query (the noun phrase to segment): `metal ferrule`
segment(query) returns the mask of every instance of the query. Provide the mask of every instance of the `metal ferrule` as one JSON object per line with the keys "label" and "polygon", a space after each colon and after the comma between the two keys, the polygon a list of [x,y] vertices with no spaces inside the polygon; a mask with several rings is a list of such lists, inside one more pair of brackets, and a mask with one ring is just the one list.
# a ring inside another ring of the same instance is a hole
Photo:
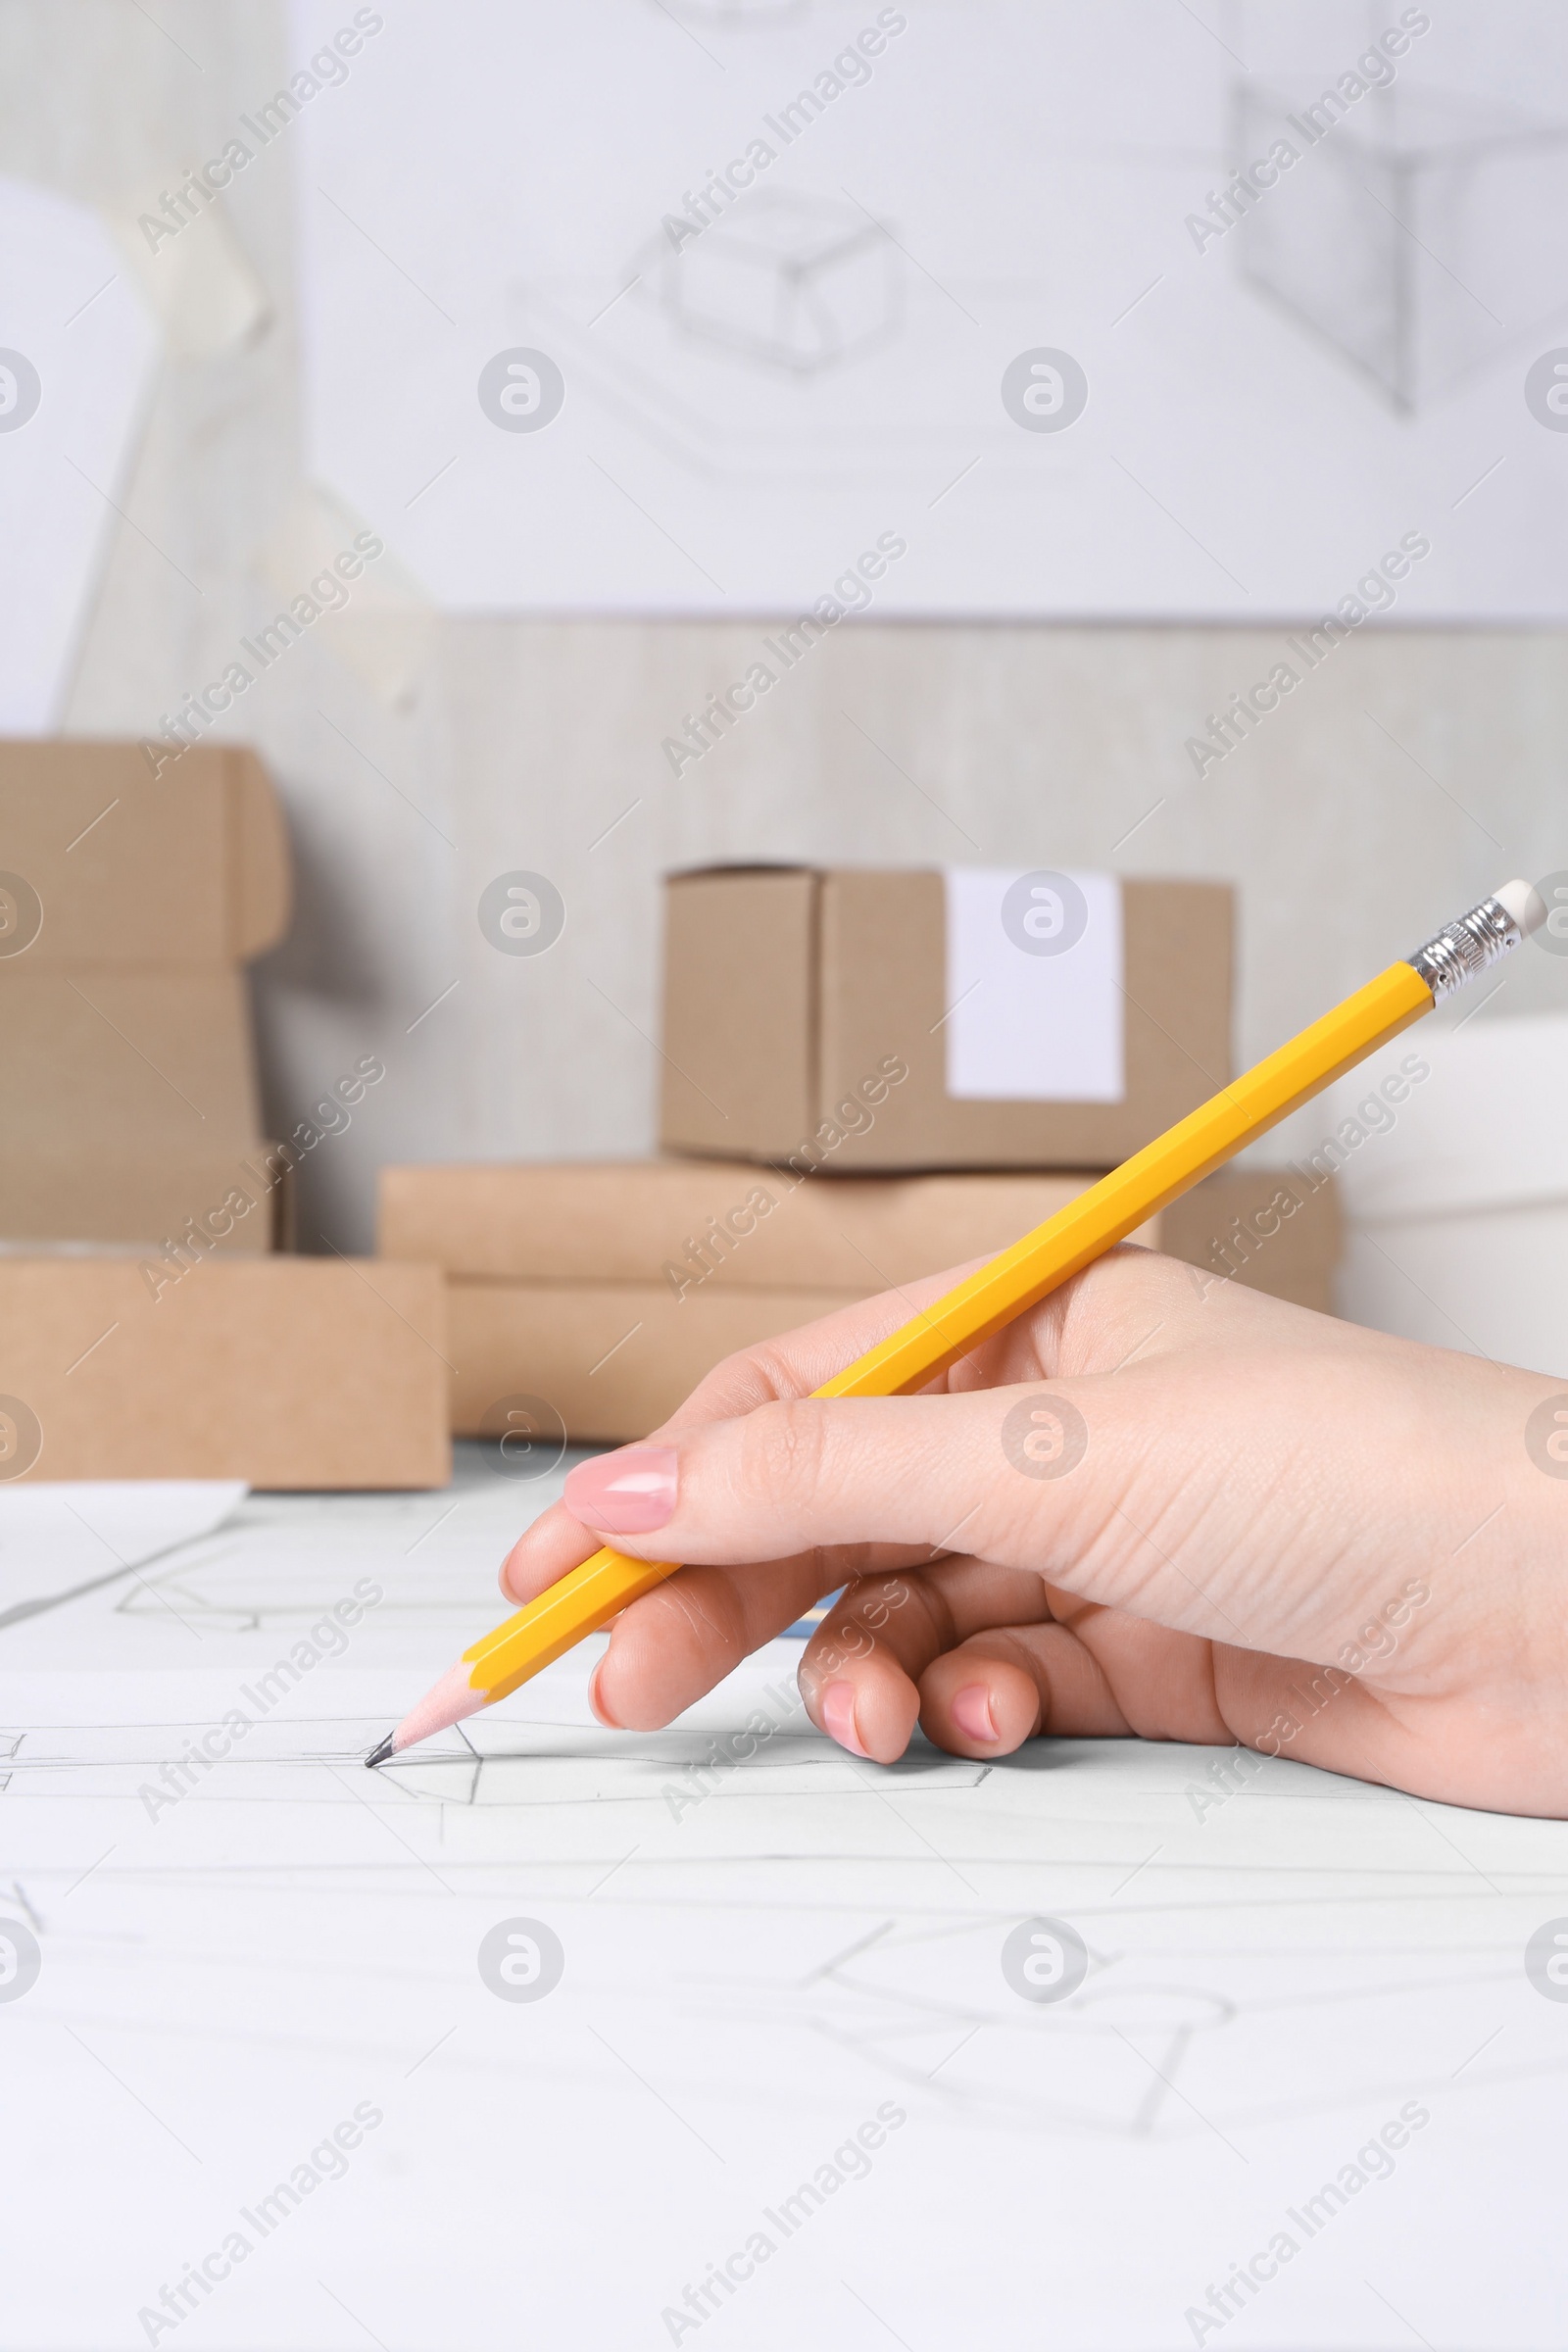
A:
{"label": "metal ferrule", "polygon": [[1427,984],[1436,1002],[1441,1002],[1522,944],[1524,934],[1505,908],[1495,898],[1490,898],[1446,926],[1405,959]]}

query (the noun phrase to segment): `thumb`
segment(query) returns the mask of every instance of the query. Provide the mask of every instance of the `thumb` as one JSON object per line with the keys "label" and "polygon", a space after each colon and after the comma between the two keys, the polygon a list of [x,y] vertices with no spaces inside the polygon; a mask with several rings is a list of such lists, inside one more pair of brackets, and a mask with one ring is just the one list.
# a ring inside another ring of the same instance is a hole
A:
{"label": "thumb", "polygon": [[741,1417],[667,1433],[662,1445],[628,1446],[574,1467],[565,1482],[564,1502],[573,1516],[632,1556],[696,1564],[738,1565],[783,1558],[824,1546],[886,1544],[936,1553],[954,1547],[1002,1563],[1050,1571],[1078,1557],[1110,1507],[1104,1492],[1110,1449],[1093,1446],[1089,1414],[1071,1391],[1088,1396],[1099,1386],[1092,1380],[903,1398],[784,1400],[762,1404]]}

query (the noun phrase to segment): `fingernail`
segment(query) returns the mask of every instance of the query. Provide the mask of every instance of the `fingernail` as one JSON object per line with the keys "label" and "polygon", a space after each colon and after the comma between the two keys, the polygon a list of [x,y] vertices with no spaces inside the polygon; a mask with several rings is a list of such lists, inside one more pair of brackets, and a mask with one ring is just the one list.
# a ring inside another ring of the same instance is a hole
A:
{"label": "fingernail", "polygon": [[834,1682],[827,1686],[821,1695],[822,1713],[825,1727],[830,1737],[854,1755],[868,1758],[868,1752],[860,1741],[856,1726],[854,1686],[846,1682]]}
{"label": "fingernail", "polygon": [[621,1728],[603,1700],[600,1691],[600,1680],[606,1660],[602,1657],[590,1678],[588,1689],[589,1703],[597,1720],[607,1728]]}
{"label": "fingernail", "polygon": [[992,1712],[989,1691],[984,1685],[976,1684],[961,1688],[952,1700],[952,1713],[956,1726],[967,1737],[982,1743],[994,1743],[999,1737]]}
{"label": "fingernail", "polygon": [[567,1509],[587,1527],[612,1533],[642,1534],[663,1527],[674,1513],[677,1486],[677,1454],[672,1448],[632,1446],[575,1466],[565,1480],[564,1496]]}

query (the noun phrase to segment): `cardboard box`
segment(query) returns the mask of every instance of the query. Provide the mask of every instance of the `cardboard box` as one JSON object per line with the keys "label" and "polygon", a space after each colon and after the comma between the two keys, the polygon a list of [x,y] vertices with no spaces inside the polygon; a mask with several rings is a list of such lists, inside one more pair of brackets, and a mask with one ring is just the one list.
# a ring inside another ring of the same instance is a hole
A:
{"label": "cardboard box", "polygon": [[[28,970],[210,970],[248,961],[283,938],[290,912],[290,859],[281,809],[264,765],[248,748],[195,745],[155,776],[140,744],[122,740],[0,740],[0,839],[5,869],[22,878],[36,900],[43,919],[25,951]],[[0,962],[10,953],[0,924]]]}
{"label": "cardboard box", "polygon": [[[1051,891],[1064,878],[961,869],[942,871],[715,867],[666,879],[662,1145],[666,1151],[811,1166],[833,1173],[985,1167],[1109,1167],[1214,1093],[1231,1075],[1232,891],[1220,883],[1065,877],[1082,918],[1074,925]],[[980,919],[993,890],[995,919]]]}
{"label": "cardboard box", "polygon": [[1093,1177],[1009,1173],[863,1180],[833,1188],[782,1171],[738,1163],[671,1159],[660,1161],[393,1166],[379,1172],[377,1249],[382,1256],[436,1262],[455,1278],[662,1285],[674,1301],[709,1287],[841,1292],[859,1297],[997,1252],[1079,1194]]}
{"label": "cardboard box", "polygon": [[176,1150],[129,1141],[113,1146],[108,1169],[95,1152],[55,1144],[18,1151],[0,1144],[0,1202],[4,1202],[4,1249],[15,1254],[40,1254],[54,1250],[157,1251],[175,1267],[180,1253],[257,1256],[293,1247],[294,1189],[291,1170],[270,1143],[249,1150],[186,1148]]}
{"label": "cardboard box", "polygon": [[[561,1443],[634,1439],[664,1421],[718,1360],[865,1298],[995,1253],[1073,1199],[1093,1176],[997,1174],[858,1179],[829,1186],[746,1162],[688,1161],[386,1168],[380,1176],[378,1247],[384,1258],[432,1260],[448,1273],[454,1432],[490,1439],[520,1432],[549,1458]],[[1216,1176],[1132,1237],[1224,1275],[1326,1310],[1339,1231],[1331,1188],[1295,1184],[1302,1199],[1287,1220],[1276,1202],[1292,1176],[1264,1170]]]}
{"label": "cardboard box", "polygon": [[1291,1168],[1222,1170],[1162,1210],[1158,1223],[1161,1249],[1219,1279],[1228,1279],[1324,1314],[1335,1313],[1335,1281],[1344,1244],[1341,1194],[1334,1178]]}
{"label": "cardboard box", "polygon": [[449,1290],[449,1343],[453,1362],[452,1428],[458,1436],[499,1439],[518,1434],[558,1447],[568,1442],[617,1442],[645,1435],[669,1417],[710,1370],[726,1356],[854,1303],[862,1292],[732,1289],[697,1292],[679,1303],[656,1285],[453,1280]]}
{"label": "cardboard box", "polygon": [[9,1152],[77,1141],[86,1152],[131,1142],[162,1145],[172,1151],[211,1149],[209,1138],[245,1144],[260,1138],[259,1109],[243,974],[230,968],[187,972],[127,971],[104,967],[73,973],[34,971],[20,960],[16,966],[0,965],[0,1101],[5,1102],[4,1144]]}
{"label": "cardboard box", "polygon": [[1080,1192],[1089,1178],[1012,1174],[860,1180],[831,1187],[745,1163],[661,1162],[384,1168],[381,1175],[378,1246],[383,1257],[432,1259],[449,1273],[454,1431],[470,1436],[504,1434],[509,1404],[532,1399],[542,1430],[584,1441],[636,1437],[665,1419],[721,1357],[840,1309],[858,1299],[998,1251]]}
{"label": "cardboard box", "polygon": [[253,1254],[277,1246],[287,1212],[287,1185],[268,1183],[243,962],[280,939],[289,915],[289,858],[280,807],[259,760],[241,748],[196,746],[155,778],[140,746],[122,742],[0,742],[0,1239],[166,1244],[199,1224],[211,1249]]}
{"label": "cardboard box", "polygon": [[0,1476],[49,1479],[242,1477],[260,1489],[409,1489],[445,1485],[450,1477],[446,1306],[442,1277],[432,1266],[294,1258],[204,1261],[176,1280],[133,1257],[0,1257]]}

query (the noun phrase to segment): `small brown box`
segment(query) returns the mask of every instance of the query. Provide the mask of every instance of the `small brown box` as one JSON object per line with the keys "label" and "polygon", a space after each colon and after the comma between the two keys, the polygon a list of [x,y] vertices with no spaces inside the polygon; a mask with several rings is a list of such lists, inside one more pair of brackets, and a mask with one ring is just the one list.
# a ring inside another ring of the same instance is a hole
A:
{"label": "small brown box", "polygon": [[212,1260],[154,1287],[133,1257],[0,1257],[0,1475],[41,1479],[242,1478],[262,1490],[409,1489],[442,1486],[450,1479],[445,1287],[432,1266],[307,1259]]}
{"label": "small brown box", "polygon": [[781,1163],[805,1151],[832,1174],[923,1169],[1104,1167],[1118,1162],[1219,1089],[1231,1077],[1232,890],[1223,883],[1131,879],[1120,883],[1122,967],[1106,979],[1120,991],[1121,1093],[1119,1101],[956,1099],[947,1091],[947,896],[941,871],[734,867],[702,869],[666,879],[662,1145],[667,1151]]}
{"label": "small brown box", "polygon": [[0,1235],[14,1242],[159,1243],[178,1239],[189,1219],[203,1227],[201,1248],[253,1255],[277,1246],[287,1219],[287,1190],[265,1161],[243,964],[281,937],[289,915],[289,857],[281,810],[261,761],[241,747],[195,746],[154,770],[139,744],[104,741],[0,742]]}
{"label": "small brown box", "polygon": [[291,865],[281,809],[262,761],[243,746],[197,745],[163,762],[157,777],[141,745],[127,740],[0,740],[0,832],[6,869],[21,877],[37,899],[43,921],[24,951],[28,971],[194,971],[240,964],[276,944],[288,926]]}

